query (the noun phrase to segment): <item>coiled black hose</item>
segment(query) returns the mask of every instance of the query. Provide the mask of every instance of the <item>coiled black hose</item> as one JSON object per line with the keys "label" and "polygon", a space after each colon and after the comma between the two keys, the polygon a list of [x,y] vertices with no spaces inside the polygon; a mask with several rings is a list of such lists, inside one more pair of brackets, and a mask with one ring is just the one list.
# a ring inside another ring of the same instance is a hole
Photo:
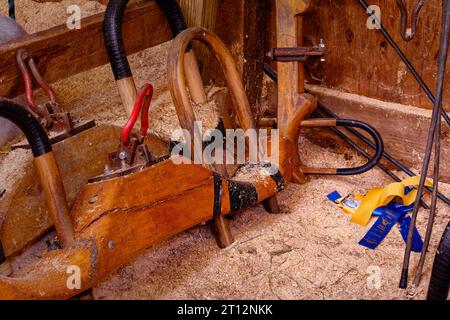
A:
{"label": "coiled black hose", "polygon": [[156,2],[159,6],[164,12],[168,20],[173,36],[176,37],[180,33],[186,29],[187,29],[187,25],[184,17],[180,7],[176,0],[156,0]]}
{"label": "coiled black hose", "polygon": [[445,300],[448,298],[450,283],[450,221],[443,235],[437,250],[433,266],[429,287],[427,295],[427,300]]}
{"label": "coiled black hose", "polygon": [[103,25],[103,32],[105,45],[113,73],[116,80],[120,80],[124,78],[131,77],[132,75],[129,63],[126,55],[122,37],[122,26],[123,16],[129,0],[110,0],[106,9]]}
{"label": "coiled black hose", "polygon": [[[9,100],[0,99],[0,117],[9,120],[19,127],[25,135],[31,148],[34,157],[38,157],[52,151],[51,143],[45,131],[37,119],[25,108]],[[0,265],[7,260],[1,242],[0,243]]]}
{"label": "coiled black hose", "polygon": [[345,119],[336,119],[336,126],[348,127],[352,127],[361,129],[367,132],[374,139],[375,143],[375,153],[371,159],[365,164],[361,166],[353,168],[339,168],[335,171],[337,175],[355,175],[363,173],[368,171],[377,165],[381,158],[383,154],[384,150],[384,146],[383,141],[380,134],[371,126],[361,121]]}
{"label": "coiled black hose", "polygon": [[0,117],[9,120],[19,127],[26,137],[31,148],[34,157],[38,157],[52,151],[51,143],[44,129],[36,118],[24,107],[9,100],[0,99]]}
{"label": "coiled black hose", "polygon": [[[104,41],[109,59],[113,72],[116,81],[132,76],[131,70],[125,51],[122,35],[122,26],[123,16],[129,0],[110,0],[106,9],[103,26]],[[156,2],[164,12],[167,18],[174,37],[187,28],[187,26],[181,10],[176,0],[156,0]]]}

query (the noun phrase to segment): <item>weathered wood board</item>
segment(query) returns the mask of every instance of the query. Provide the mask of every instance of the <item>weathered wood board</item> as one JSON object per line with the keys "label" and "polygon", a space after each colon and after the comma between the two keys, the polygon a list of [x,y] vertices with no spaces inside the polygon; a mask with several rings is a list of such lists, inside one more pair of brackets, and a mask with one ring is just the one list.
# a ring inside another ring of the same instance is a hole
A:
{"label": "weathered wood board", "polygon": [[[322,85],[339,90],[386,101],[430,109],[432,105],[424,93],[395,52],[385,40],[380,31],[368,29],[366,25],[368,17],[357,1],[351,0],[332,1],[316,1],[315,9],[310,13],[306,15],[304,29],[305,35],[313,36],[317,39],[323,38],[327,48],[326,59],[319,70],[314,72],[314,77],[322,79]],[[382,23],[407,56],[434,93],[436,84],[436,61],[439,45],[439,35],[441,12],[441,1],[427,1],[421,11],[418,23],[416,37],[410,42],[405,42],[400,35],[400,14],[395,1],[381,0],[374,0],[367,3],[380,6]],[[275,29],[274,0],[267,0],[266,51],[276,44]],[[447,87],[444,97],[444,106],[449,112],[450,108],[450,86]],[[405,1],[410,13],[417,2],[413,0]],[[447,77],[450,77],[450,69],[447,69]]]}
{"label": "weathered wood board", "polygon": [[[20,48],[26,48],[34,58],[42,74],[50,83],[107,63],[108,59],[104,45],[102,29],[104,14],[100,13],[81,20],[81,29],[69,30],[66,25],[59,26],[18,39],[12,42],[0,45],[0,97],[13,97],[23,92],[23,83],[15,58],[16,51]],[[165,15],[154,2],[142,1],[144,2],[131,3],[126,10],[123,23],[123,31],[125,47],[127,54],[131,54],[159,44],[172,39],[172,35]]]}

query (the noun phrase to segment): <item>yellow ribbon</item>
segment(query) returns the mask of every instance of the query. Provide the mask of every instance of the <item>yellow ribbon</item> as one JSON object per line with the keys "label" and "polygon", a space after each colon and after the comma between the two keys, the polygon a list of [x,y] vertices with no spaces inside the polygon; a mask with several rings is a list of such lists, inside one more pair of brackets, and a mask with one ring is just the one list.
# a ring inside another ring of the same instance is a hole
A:
{"label": "yellow ribbon", "polygon": [[[420,176],[415,176],[406,179],[400,182],[390,184],[384,188],[375,188],[370,190],[360,199],[361,203],[356,211],[352,215],[351,221],[366,227],[374,210],[380,206],[384,206],[391,202],[396,197],[401,198],[405,206],[411,205],[415,201],[417,194],[416,188],[405,195],[405,187],[414,187],[419,185],[420,180]],[[426,180],[425,185],[429,187],[433,185],[430,181]]]}

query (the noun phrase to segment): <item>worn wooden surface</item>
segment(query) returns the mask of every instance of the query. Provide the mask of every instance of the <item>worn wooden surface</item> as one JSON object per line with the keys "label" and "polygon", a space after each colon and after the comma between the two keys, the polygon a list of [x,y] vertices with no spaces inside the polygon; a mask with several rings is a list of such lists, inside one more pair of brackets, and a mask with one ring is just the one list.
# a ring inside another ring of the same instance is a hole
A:
{"label": "worn wooden surface", "polygon": [[[108,61],[104,45],[102,26],[104,13],[100,13],[81,20],[82,29],[68,30],[65,25],[55,27],[0,46],[0,96],[11,97],[24,92],[20,73],[15,58],[15,54],[18,49],[24,47],[34,57],[37,64],[44,77],[50,82],[56,81],[107,63]],[[130,4],[124,16],[123,29],[125,47],[127,54],[134,53],[172,39],[171,33],[165,16],[154,2],[145,1]]]}
{"label": "worn wooden surface", "polygon": [[[263,63],[265,54],[264,47],[265,30],[263,26],[265,25],[265,16],[266,2],[257,0],[221,0],[219,5],[215,31],[230,50],[237,65],[237,68],[243,80],[245,90],[249,100],[254,118],[257,119],[259,115],[258,103],[262,91]],[[210,70],[206,77],[213,79],[215,83],[224,83],[220,71],[220,67],[217,62],[212,61],[210,65]]]}
{"label": "worn wooden surface", "polygon": [[[31,160],[23,166],[24,174],[16,180],[12,190],[7,190],[0,203],[0,238],[2,242],[7,256],[11,255],[20,251],[29,243],[44,233],[53,226],[42,188],[38,181],[38,176]],[[107,154],[116,150],[118,146],[121,128],[112,126],[98,126],[61,142],[53,146],[58,164],[61,172],[69,206],[73,204],[79,192],[88,181],[92,177],[102,173],[107,159]],[[156,156],[162,156],[166,152],[164,144],[151,135],[147,142]],[[74,158],[73,150],[79,150]]]}
{"label": "worn wooden surface", "polygon": [[[211,31],[215,31],[216,24],[221,22],[217,20],[219,4],[220,0],[178,0],[188,27],[203,27]],[[205,80],[209,79],[210,66],[210,62],[214,59],[211,55],[209,50],[201,44],[194,42],[193,46],[201,74]]]}
{"label": "worn wooden surface", "polygon": [[[74,244],[64,249],[46,253],[24,277],[11,278],[0,276],[0,299],[31,299],[68,298],[91,287],[111,272],[125,263],[148,247],[154,244],[200,223],[211,220],[213,216],[215,186],[212,172],[199,165],[187,164],[176,164],[170,159],[126,176],[89,184],[83,187],[72,209],[76,233]],[[291,156],[293,152],[293,142],[281,138],[280,145],[280,161],[279,168],[286,185],[290,182],[292,170]],[[258,201],[262,201],[278,192],[275,182],[268,174],[260,177],[255,176],[252,182],[256,190]],[[81,287],[74,290],[67,287],[70,267],[79,266],[81,273]],[[230,212],[230,203],[228,181],[224,179],[222,183],[222,201],[220,207],[220,216]]]}
{"label": "worn wooden surface", "polygon": [[[426,96],[394,51],[386,41],[378,30],[371,30],[366,27],[367,15],[356,0],[341,0],[339,1],[320,1],[314,10],[305,17],[305,35],[314,36],[317,40],[323,38],[327,47],[326,60],[320,69],[312,72],[315,78],[323,78],[322,85],[340,90],[386,101],[426,108],[431,108],[431,104]],[[400,21],[400,14],[395,1],[381,0],[375,0],[368,3],[380,6],[382,23],[422,76],[430,88],[435,92],[436,60],[438,49],[441,8],[441,1],[426,1],[419,18],[416,37],[410,42],[403,41],[399,33]],[[274,0],[267,0],[270,11],[266,11],[268,15],[266,49],[272,47],[276,40],[274,33]],[[444,97],[444,107],[450,111],[450,86],[447,87]],[[410,13],[417,1],[413,0],[405,1]],[[447,77],[450,77],[450,68],[447,72]]]}

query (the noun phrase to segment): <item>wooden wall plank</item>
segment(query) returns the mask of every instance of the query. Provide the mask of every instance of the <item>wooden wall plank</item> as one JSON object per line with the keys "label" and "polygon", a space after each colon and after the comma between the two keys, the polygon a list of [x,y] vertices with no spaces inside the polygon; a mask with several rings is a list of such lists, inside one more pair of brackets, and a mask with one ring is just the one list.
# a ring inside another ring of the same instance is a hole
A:
{"label": "wooden wall plank", "polygon": [[[81,30],[69,30],[63,25],[28,36],[20,40],[0,45],[0,96],[7,97],[13,97],[23,92],[23,86],[20,73],[15,60],[15,53],[20,48],[25,48],[34,56],[39,68],[47,81],[53,82],[104,64],[108,62],[102,34],[103,13],[84,18],[81,22]],[[173,39],[165,16],[155,3],[146,1],[130,4],[125,14],[123,25],[124,40],[127,54],[131,54]]]}
{"label": "wooden wall plank", "polygon": [[[351,0],[341,0],[339,1],[316,1],[315,9],[305,16],[305,34],[313,36],[317,39],[323,38],[327,47],[326,60],[317,72],[317,77],[323,76],[322,85],[339,90],[386,101],[424,108],[431,108],[431,103],[395,52],[385,40],[378,30],[371,30],[366,27],[367,16],[357,1]],[[381,0],[374,0],[369,3],[380,6],[382,23],[422,76],[433,92],[436,84],[436,60],[439,44],[439,33],[441,13],[441,1],[427,1],[420,14],[416,37],[410,42],[406,42],[401,38],[399,30],[400,20],[400,14],[395,1]],[[266,51],[274,46],[275,40],[273,33],[275,24],[274,10],[267,11],[268,21],[267,26]],[[444,108],[450,112],[450,86],[447,86],[444,96]],[[410,13],[417,1],[408,0],[406,4]],[[274,0],[266,0],[269,8],[273,7]],[[447,77],[450,77],[450,68],[447,72]]]}
{"label": "wooden wall plank", "polygon": [[[216,26],[216,32],[221,38],[230,50],[236,62],[239,73],[242,75],[244,85],[253,113],[257,119],[259,109],[258,104],[262,88],[263,64],[265,53],[264,49],[265,35],[266,2],[258,0],[221,0],[219,5]],[[210,65],[210,71],[208,76],[216,83],[224,84],[222,73],[217,62],[212,61]]]}

